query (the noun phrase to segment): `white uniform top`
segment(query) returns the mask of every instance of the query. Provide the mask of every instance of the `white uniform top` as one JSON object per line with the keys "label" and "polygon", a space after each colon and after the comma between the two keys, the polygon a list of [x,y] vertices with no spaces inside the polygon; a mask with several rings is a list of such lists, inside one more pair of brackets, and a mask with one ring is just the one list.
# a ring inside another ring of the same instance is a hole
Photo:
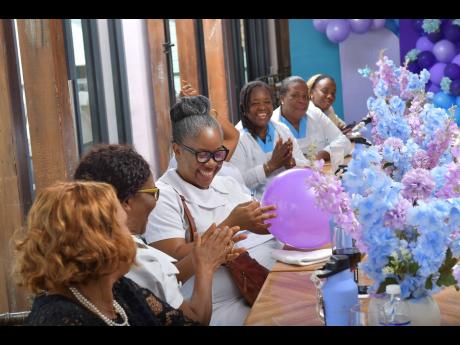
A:
{"label": "white uniform top", "polygon": [[[231,163],[238,167],[243,177],[247,187],[254,192],[255,197],[259,200],[261,199],[267,183],[274,177],[286,169],[282,167],[273,172],[270,177],[266,177],[263,165],[272,157],[272,152],[265,153],[260,147],[257,142],[248,131],[241,130],[238,144],[231,159]],[[302,153],[297,143],[296,139],[285,124],[276,123],[272,121],[275,131],[275,135],[274,144],[280,136],[283,142],[290,138],[293,143],[293,156],[297,166],[306,166],[311,164]]]}
{"label": "white uniform top", "polygon": [[[304,140],[297,139],[303,153],[307,154],[308,149],[311,145],[315,146],[317,152],[322,150],[327,151],[330,155],[330,146],[333,145],[343,148],[345,156],[352,153],[352,145],[350,141],[326,115],[317,107],[311,101],[309,104],[306,115],[308,117],[307,122],[307,133]],[[280,124],[280,107],[274,110],[271,120]]]}
{"label": "white uniform top", "polygon": [[181,284],[178,281],[176,276],[179,272],[177,268],[173,263],[178,261],[177,260],[163,252],[152,247],[144,244],[142,240],[135,236],[133,236],[137,246],[136,257],[137,265],[133,265],[130,270],[125,276],[131,279],[142,287],[146,288],[155,294],[160,299],[166,302],[174,308],[178,309],[182,304],[184,299],[180,291]]}
{"label": "white uniform top", "polygon": [[[251,200],[251,196],[243,191],[239,183],[230,176],[215,176],[208,189],[200,189],[185,181],[178,175],[175,169],[170,169],[161,177],[156,182],[157,187],[161,190],[161,195],[154,210],[150,214],[146,232],[144,236],[147,243],[173,238],[185,238],[188,233],[188,224],[186,220],[182,202],[178,193],[184,196],[185,200],[195,222],[198,233],[204,233],[212,223],[218,224],[225,220],[237,204]],[[210,325],[242,325],[250,309],[245,303],[228,270],[224,267],[220,267],[214,274],[212,293],[213,311]],[[249,232],[247,239],[236,244],[248,249],[249,254],[266,267],[271,268],[275,261],[271,257],[271,250],[281,246],[274,240],[272,235],[257,235]],[[190,298],[193,291],[195,275],[183,285],[181,291],[185,298]]]}

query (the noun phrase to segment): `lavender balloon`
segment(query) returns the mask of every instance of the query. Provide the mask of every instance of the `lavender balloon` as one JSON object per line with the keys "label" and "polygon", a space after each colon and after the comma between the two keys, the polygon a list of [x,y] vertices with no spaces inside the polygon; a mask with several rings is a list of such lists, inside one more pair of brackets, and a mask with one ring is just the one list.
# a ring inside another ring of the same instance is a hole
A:
{"label": "lavender balloon", "polygon": [[343,41],[349,36],[350,32],[350,25],[348,21],[349,20],[339,19],[333,19],[328,23],[326,31],[326,34],[330,41],[331,41],[335,43],[339,43]]}
{"label": "lavender balloon", "polygon": [[373,20],[369,19],[350,19],[349,21],[352,32],[359,34],[362,34],[367,33],[373,23]]}
{"label": "lavender balloon", "polygon": [[287,170],[276,176],[267,186],[262,198],[262,205],[270,205],[275,204],[277,207],[276,211],[277,217],[266,221],[267,223],[271,223],[269,230],[278,240],[295,248],[308,249],[321,247],[330,241],[329,224],[329,214],[324,212],[316,206],[314,193],[312,189],[307,188],[305,181],[311,176],[311,170],[304,168]]}
{"label": "lavender balloon", "polygon": [[314,19],[313,22],[313,24],[316,30],[322,33],[324,33],[326,32],[327,24],[329,23],[330,19]]}
{"label": "lavender balloon", "polygon": [[373,19],[372,25],[370,26],[371,30],[375,30],[383,28],[385,25],[386,19]]}
{"label": "lavender balloon", "polygon": [[446,64],[441,62],[438,62],[431,67],[429,71],[430,73],[430,80],[435,84],[440,85],[441,81],[444,76],[444,70],[446,66]]}
{"label": "lavender balloon", "polygon": [[460,54],[456,55],[452,60],[451,63],[456,63],[454,64],[460,65]]}
{"label": "lavender balloon", "polygon": [[449,41],[444,39],[436,43],[433,48],[433,53],[439,62],[451,62],[451,60],[455,57],[456,51],[455,45],[451,42]]}
{"label": "lavender balloon", "polygon": [[439,85],[434,84],[430,84],[427,88],[427,92],[433,92],[431,93],[436,94],[441,91],[441,89]]}
{"label": "lavender balloon", "polygon": [[416,49],[420,50],[421,52],[425,51],[429,51],[431,52],[434,46],[434,44],[425,36],[423,36],[419,38],[416,43]]}

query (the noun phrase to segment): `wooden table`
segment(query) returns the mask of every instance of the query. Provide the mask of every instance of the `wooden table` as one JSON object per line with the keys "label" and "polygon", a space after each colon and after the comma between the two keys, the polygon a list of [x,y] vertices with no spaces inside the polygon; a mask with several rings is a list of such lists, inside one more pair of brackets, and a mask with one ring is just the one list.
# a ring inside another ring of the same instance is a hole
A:
{"label": "wooden table", "polygon": [[[319,326],[323,324],[317,315],[316,308],[316,289],[310,279],[312,272],[324,264],[319,264],[311,266],[294,266],[281,263],[276,263],[269,275],[256,301],[246,319],[245,325],[256,326]],[[449,287],[432,297],[438,302],[441,313],[441,325],[460,326],[460,292],[457,292],[453,287]]]}

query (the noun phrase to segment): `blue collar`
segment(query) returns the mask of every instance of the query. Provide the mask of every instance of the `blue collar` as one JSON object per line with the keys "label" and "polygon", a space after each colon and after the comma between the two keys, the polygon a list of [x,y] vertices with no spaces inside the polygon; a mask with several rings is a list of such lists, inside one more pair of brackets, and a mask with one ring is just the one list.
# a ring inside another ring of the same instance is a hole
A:
{"label": "blue collar", "polygon": [[[271,121],[268,123],[266,136],[265,138],[265,142],[258,136],[257,135],[256,140],[260,148],[266,153],[272,152],[274,148],[275,134],[275,129]],[[247,128],[243,129],[247,132],[248,132]]]}
{"label": "blue collar", "polygon": [[307,115],[304,115],[300,120],[299,127],[299,131],[297,131],[295,127],[282,115],[280,113],[280,121],[286,125],[290,130],[293,135],[298,139],[306,137],[307,133],[307,119],[308,121]]}

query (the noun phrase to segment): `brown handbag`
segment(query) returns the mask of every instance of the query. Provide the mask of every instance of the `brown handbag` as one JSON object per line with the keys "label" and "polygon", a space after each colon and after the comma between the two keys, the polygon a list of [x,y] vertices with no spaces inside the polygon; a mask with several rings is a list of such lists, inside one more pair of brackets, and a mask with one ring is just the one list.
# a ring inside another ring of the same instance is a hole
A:
{"label": "brown handbag", "polygon": [[[253,305],[268,275],[269,271],[267,268],[261,265],[246,252],[244,252],[235,259],[225,264],[232,276],[236,285],[247,303],[251,306]],[[185,215],[189,224],[190,234],[190,241],[194,240],[193,232],[196,232],[196,226],[193,218],[185,202],[185,198],[179,194],[183,204]]]}

